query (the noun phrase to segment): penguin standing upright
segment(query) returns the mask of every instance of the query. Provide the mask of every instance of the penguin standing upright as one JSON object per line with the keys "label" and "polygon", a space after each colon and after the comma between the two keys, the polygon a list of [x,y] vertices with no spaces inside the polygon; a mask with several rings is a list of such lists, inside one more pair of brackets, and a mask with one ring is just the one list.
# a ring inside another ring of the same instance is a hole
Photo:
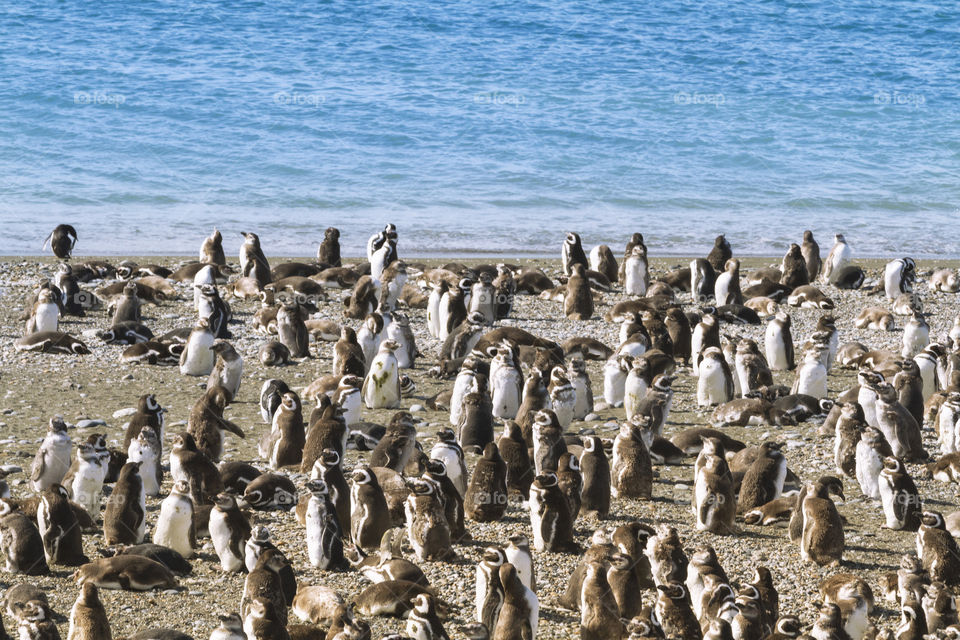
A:
{"label": "penguin standing upright", "polygon": [[803,256],[801,247],[793,242],[790,246],[781,263],[781,278],[780,283],[791,290],[810,283],[807,264]]}
{"label": "penguin standing upright", "polygon": [[572,520],[576,521],[580,511],[582,498],[583,478],[578,459],[575,455],[569,452],[565,452],[559,457],[557,473],[559,486],[568,503]]}
{"label": "penguin standing upright", "polygon": [[578,263],[573,265],[571,274],[567,284],[567,288],[563,303],[565,317],[574,320],[589,320],[594,314],[594,303],[592,294],[584,265]]}
{"label": "penguin standing upright", "polygon": [[523,436],[521,428],[515,421],[509,420],[505,423],[503,435],[497,440],[497,447],[506,465],[506,479],[508,491],[512,493],[518,493],[525,498],[529,493],[529,489],[534,477],[534,469],[529,456],[528,445]]}
{"label": "penguin standing upright", "polygon": [[880,473],[878,483],[881,502],[885,517],[884,528],[899,530],[915,531],[919,528],[922,511],[921,500],[916,486],[906,469],[905,465],[897,458],[890,456],[883,459],[883,469]]}
{"label": "penguin standing upright", "polygon": [[929,572],[931,581],[939,581],[950,587],[960,586],[960,549],[952,535],[946,528],[944,518],[940,513],[933,511],[924,511],[921,517],[921,524],[916,535],[916,541],[917,553],[921,560],[923,568]]}
{"label": "penguin standing upright", "polygon": [[641,296],[645,296],[649,283],[649,274],[646,247],[642,244],[634,246],[629,256],[625,259],[624,268],[624,292],[629,295]]}
{"label": "penguin standing upright", "polygon": [[765,353],[770,369],[777,370],[791,370],[795,367],[794,354],[794,346],[791,331],[791,317],[785,311],[780,311],[769,321],[765,334]]}
{"label": "penguin standing upright", "polygon": [[202,242],[198,257],[199,262],[208,264],[226,266],[226,259],[222,244],[222,234],[218,229],[214,228],[213,232]]}
{"label": "penguin standing upright", "polygon": [[322,570],[339,570],[347,566],[343,550],[343,544],[336,509],[331,500],[326,484],[321,479],[307,481],[306,489],[310,492],[305,517],[308,558],[311,565]]}
{"label": "penguin standing upright", "polygon": [[261,289],[271,282],[270,266],[260,246],[260,240],[256,233],[241,232],[245,239],[244,243],[241,247],[239,255],[242,276],[255,279]]}
{"label": "penguin standing upright", "polygon": [[823,262],[821,275],[822,281],[832,283],[840,273],[850,262],[852,258],[852,251],[843,234],[835,234],[835,243],[828,255],[827,259]]}
{"label": "penguin standing upright", "polygon": [[569,276],[572,274],[574,265],[580,264],[585,271],[588,267],[588,263],[586,255],[583,249],[581,239],[578,233],[568,232],[562,246],[561,259],[563,274]]}
{"label": "penguin standing upright", "polygon": [[68,499],[66,490],[60,484],[53,484],[42,493],[37,511],[38,529],[42,538],[45,557],[48,565],[78,566],[88,562],[88,558],[83,554],[81,529]]}
{"label": "penguin standing upright", "polygon": [[611,492],[614,497],[648,499],[652,497],[653,472],[649,452],[642,429],[639,425],[628,422],[620,425],[619,432],[614,441],[611,471]]}
{"label": "penguin standing upright", "polygon": [[786,476],[787,465],[786,460],[781,451],[781,443],[765,442],[760,447],[756,458],[747,470],[741,482],[737,512],[743,513],[780,497]]}
{"label": "penguin standing upright", "polygon": [[449,559],[455,555],[451,547],[451,535],[449,523],[444,510],[443,499],[435,483],[421,479],[412,479],[407,481],[410,492],[404,504],[408,539],[418,561],[442,560]]}
{"label": "penguin standing upright", "polygon": [[409,613],[407,620],[406,632],[418,640],[450,640],[437,613],[435,604],[431,595],[422,592],[413,598],[413,607]]}
{"label": "penguin standing upright", "polygon": [[290,350],[291,357],[298,359],[309,357],[309,332],[305,323],[308,313],[300,304],[295,302],[281,305],[277,313],[277,330],[279,341]]}
{"label": "penguin standing upright", "polygon": [[801,539],[801,556],[804,561],[812,561],[821,566],[827,565],[836,566],[840,564],[845,546],[842,520],[829,494],[829,486],[822,483],[811,483],[806,486],[806,493],[801,504],[801,509],[803,520],[803,531]]}
{"label": "penguin standing upright", "polygon": [[99,589],[91,582],[85,582],[81,585],[80,592],[71,611],[69,625],[68,640],[109,640],[111,636],[110,624],[104,607],[99,597]]}
{"label": "penguin standing upright", "polygon": [[457,442],[453,429],[441,429],[437,434],[438,442],[431,448],[430,457],[440,461],[444,464],[446,474],[461,496],[466,493],[469,475],[464,460],[463,450]]}
{"label": "penguin standing upright", "polygon": [[618,604],[607,578],[607,569],[602,563],[596,562],[587,563],[586,572],[581,586],[580,601],[580,636],[582,640],[618,640],[623,637],[625,629],[620,617]]}
{"label": "penguin standing upright", "polygon": [[339,244],[340,233],[339,229],[332,227],[328,227],[325,231],[323,240],[318,248],[317,255],[317,259],[318,263],[326,265],[329,267],[342,267],[340,243]]}
{"label": "penguin standing upright", "polygon": [[247,518],[240,509],[235,495],[230,493],[222,493],[217,495],[213,507],[210,512],[209,529],[211,539],[223,570],[227,572],[239,572],[245,567],[244,548],[251,534],[251,526]]}
{"label": "penguin standing upright", "polygon": [[698,622],[692,608],[688,591],[684,585],[677,582],[657,585],[658,594],[655,606],[656,616],[665,634],[669,637],[683,638],[685,640],[701,640],[703,636]]}
{"label": "penguin standing upright", "polygon": [[378,548],[383,535],[392,525],[386,498],[375,474],[367,466],[358,466],[352,472],[352,483],[350,491],[351,503],[351,541],[360,549],[365,550]]}
{"label": "penguin standing upright", "polygon": [[161,462],[162,451],[160,441],[156,433],[151,429],[143,429],[131,443],[127,451],[127,461],[140,463],[140,475],[143,482],[145,495],[158,497],[163,477],[163,468]]}
{"label": "penguin standing upright", "polygon": [[367,408],[371,409],[386,408],[396,408],[400,406],[400,383],[398,362],[394,352],[399,346],[395,341],[387,340],[381,344],[378,352],[372,363],[364,381],[362,391],[364,402]]}
{"label": "penguin standing upright", "polygon": [[576,357],[570,360],[567,370],[566,375],[574,389],[575,401],[572,418],[574,420],[582,420],[594,411],[594,401],[591,381],[586,369],[586,364],[582,358]]}
{"label": "penguin standing upright", "polygon": [[500,567],[507,562],[505,551],[498,547],[486,547],[476,568],[475,589],[476,620],[484,624],[487,629],[495,629],[497,619],[504,601],[504,590],[500,578]]}
{"label": "penguin standing upright", "polygon": [[242,379],[243,367],[243,359],[230,343],[223,340],[216,340],[212,349],[216,356],[216,361],[207,383],[207,389],[217,386],[223,387],[227,391],[230,401],[237,397]]}
{"label": "penguin standing upright", "polygon": [[42,492],[50,486],[61,483],[70,466],[72,446],[72,440],[67,433],[67,427],[61,416],[56,416],[49,421],[47,432],[34,459],[31,469],[30,487],[37,492]]}
{"label": "penguin standing upright", "polygon": [[740,286],[740,261],[737,259],[731,259],[727,261],[723,271],[717,277],[714,287],[714,293],[717,305],[720,306],[734,304],[743,304],[743,298]]}
{"label": "penguin standing upright", "polygon": [[215,338],[206,319],[199,319],[189,336],[180,357],[179,365],[181,374],[193,376],[208,376],[213,369],[215,362],[215,355],[212,348]]}
{"label": "penguin standing upright", "polygon": [[530,504],[531,524],[534,536],[534,547],[539,551],[546,551],[568,553],[578,553],[580,548],[573,538],[573,524],[567,500],[559,488],[556,474],[552,472],[536,476],[530,491]]}
{"label": "penguin standing upright", "polygon": [[812,231],[806,229],[803,233],[803,239],[801,247],[801,252],[806,266],[808,277],[808,283],[814,283],[820,272],[822,264],[820,253],[820,248],[813,235]]}
{"label": "penguin standing upright", "polygon": [[120,475],[108,500],[104,514],[104,538],[107,545],[124,544],[139,544],[144,540],[146,510],[145,495],[139,462],[127,462],[121,470]]}
{"label": "penguin standing upright", "polygon": [[698,457],[698,466],[695,477],[696,525],[697,530],[704,530],[723,535],[738,533],[734,523],[737,507],[732,477],[726,462],[723,458],[717,455],[706,455],[702,466]]}
{"label": "penguin standing upright", "polygon": [[154,543],[173,549],[185,558],[191,558],[197,546],[196,539],[194,516],[194,504],[191,498],[189,483],[182,481],[176,481],[173,485],[169,494],[161,503],[159,515],[152,539]]}
{"label": "penguin standing upright", "polygon": [[504,589],[504,601],[491,640],[533,640],[537,637],[539,616],[539,602],[532,590],[523,584],[518,575],[517,570],[511,563],[504,563],[499,570],[501,583]]}
{"label": "penguin standing upright", "polygon": [[485,446],[482,457],[477,461],[464,497],[464,507],[465,513],[470,519],[480,522],[490,522],[500,520],[505,513],[508,505],[507,474],[507,465],[501,456],[497,445],[491,442]]}
{"label": "penguin standing upright", "polygon": [[603,448],[601,439],[597,436],[587,436],[584,440],[582,453],[579,462],[583,480],[583,486],[581,494],[581,509],[584,514],[593,516],[597,518],[606,518],[609,513],[611,492],[610,475],[610,465]]}
{"label": "penguin standing upright", "polygon": [[732,249],[730,244],[723,234],[716,236],[714,244],[706,259],[716,272],[724,271],[724,267],[728,260],[732,258]]}
{"label": "penguin standing upright", "polygon": [[490,378],[489,382],[492,406],[492,416],[502,420],[515,420],[520,407],[523,384],[523,378],[514,346],[508,343],[504,343],[497,348],[497,352],[490,365]]}

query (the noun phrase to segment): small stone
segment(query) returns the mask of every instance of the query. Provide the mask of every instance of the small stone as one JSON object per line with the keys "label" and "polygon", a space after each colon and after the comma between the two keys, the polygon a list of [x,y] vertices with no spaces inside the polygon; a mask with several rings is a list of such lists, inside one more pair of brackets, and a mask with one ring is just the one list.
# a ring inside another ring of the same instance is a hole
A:
{"label": "small stone", "polygon": [[410,407],[409,411],[413,413],[421,412],[425,411],[425,409],[423,405],[417,404],[415,404]]}
{"label": "small stone", "polygon": [[599,402],[594,404],[594,409],[597,411],[605,411],[609,409],[609,405],[605,402]]}
{"label": "small stone", "polygon": [[134,378],[135,377],[131,374],[127,374],[120,379],[123,381],[132,381]]}
{"label": "small stone", "polygon": [[75,426],[79,429],[84,429],[102,426],[106,426],[106,422],[101,419],[85,419],[77,422]]}
{"label": "small stone", "polygon": [[583,420],[588,422],[592,421],[596,421],[600,419],[600,416],[596,413],[588,413],[583,419]]}
{"label": "small stone", "polygon": [[136,414],[137,410],[135,407],[127,407],[129,408],[120,409],[116,411],[111,416],[118,419],[127,417]]}

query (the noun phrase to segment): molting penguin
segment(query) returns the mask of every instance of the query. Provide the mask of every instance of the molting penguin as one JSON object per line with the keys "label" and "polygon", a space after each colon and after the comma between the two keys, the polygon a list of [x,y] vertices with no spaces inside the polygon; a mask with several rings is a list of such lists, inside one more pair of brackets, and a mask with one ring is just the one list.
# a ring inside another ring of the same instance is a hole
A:
{"label": "molting penguin", "polygon": [[197,546],[194,519],[194,504],[190,495],[190,487],[188,483],[183,481],[177,481],[173,485],[169,494],[161,503],[159,515],[152,539],[155,544],[171,548],[179,553],[185,558],[191,558]]}
{"label": "molting penguin", "polygon": [[308,558],[311,565],[323,570],[336,570],[345,569],[348,564],[345,558],[336,508],[331,499],[326,484],[321,480],[315,479],[307,482],[306,487],[310,494],[307,505],[305,518]]}
{"label": "molting penguin", "polygon": [[199,262],[214,265],[226,266],[226,260],[222,244],[222,234],[215,228],[210,236],[206,237],[202,243],[198,256]]}
{"label": "molting penguin", "polygon": [[260,246],[260,241],[257,234],[248,232],[241,232],[245,239],[244,243],[240,248],[239,258],[242,276],[256,279],[261,289],[271,282],[271,277],[269,264]]}
{"label": "molting penguin", "polygon": [[898,459],[891,456],[883,459],[883,469],[880,474],[878,483],[880,496],[885,518],[884,528],[899,530],[915,531],[919,528],[922,511],[921,500],[916,486],[902,462]]}
{"label": "molting penguin", "polygon": [[104,513],[104,538],[107,545],[126,544],[139,544],[144,540],[146,511],[144,486],[140,473],[140,462],[128,462],[123,467],[108,501]]}
{"label": "molting penguin", "polygon": [[960,549],[951,534],[947,531],[943,517],[940,513],[932,511],[924,511],[921,517],[921,524],[916,536],[917,553],[922,562],[923,568],[929,572],[931,580],[940,582],[954,587],[960,584]]}
{"label": "molting penguin", "polygon": [[824,282],[834,282],[835,277],[849,264],[852,258],[852,251],[842,234],[835,234],[835,243],[823,265],[821,277]]}
{"label": "molting penguin", "polygon": [[579,460],[583,481],[583,487],[581,493],[581,509],[584,514],[593,516],[597,518],[606,518],[609,513],[611,493],[611,481],[610,465],[603,448],[602,440],[596,436],[587,436],[583,443],[583,451]]}
{"label": "molting penguin", "polygon": [[60,484],[53,484],[42,493],[37,511],[38,529],[42,537],[45,556],[48,565],[59,565],[76,566],[88,562],[88,558],[82,552],[82,533],[68,499],[66,490]]}
{"label": "molting penguin", "polygon": [[780,450],[782,446],[778,443],[764,442],[760,447],[756,458],[747,470],[741,482],[740,492],[738,498],[738,513],[744,513],[752,509],[763,505],[780,497],[786,476],[787,466],[786,460]]}
{"label": "molting penguin", "polygon": [[836,566],[840,564],[844,548],[844,536],[842,520],[829,494],[829,485],[822,483],[809,483],[806,487],[806,493],[800,505],[803,521],[802,536],[800,541],[801,557],[804,561],[812,561],[821,566],[827,565]]}
{"label": "molting penguin", "polygon": [[508,505],[507,474],[507,466],[495,444],[491,442],[486,445],[482,456],[476,464],[464,497],[464,507],[465,513],[470,519],[480,522],[490,522],[500,520],[505,513]]}
{"label": "molting penguin", "polygon": [[216,340],[212,348],[216,358],[216,362],[207,382],[208,389],[219,385],[228,392],[230,401],[237,397],[241,383],[243,368],[243,360],[231,344],[223,340]]}
{"label": "molting penguin", "polygon": [[104,606],[99,597],[98,588],[92,583],[86,582],[81,585],[81,590],[71,611],[69,626],[68,640],[109,640],[111,636],[110,626]]}
{"label": "molting penguin", "polygon": [[803,234],[803,239],[801,247],[802,256],[805,262],[808,276],[808,282],[813,283],[821,272],[822,262],[820,255],[820,248],[813,235],[812,231],[806,229]]}
{"label": "molting penguin", "polygon": [[[224,410],[229,403],[228,392],[218,385],[207,389],[203,396],[194,404],[188,422],[188,431],[194,439],[198,449],[215,462],[219,461],[223,453],[224,431],[228,431],[242,438],[246,437],[240,427],[223,417]],[[281,403],[278,398],[277,407]]]}
{"label": "molting penguin", "polygon": [[51,485],[61,483],[70,465],[72,446],[72,440],[67,433],[67,427],[61,416],[56,416],[49,421],[47,433],[34,459],[31,469],[30,487],[37,492],[42,492]]}
{"label": "molting penguin", "polygon": [[575,264],[567,284],[567,290],[563,300],[565,317],[575,320],[589,320],[594,314],[594,304],[593,297],[587,277],[585,267],[579,264]]}
{"label": "molting penguin", "polygon": [[791,316],[784,311],[780,311],[769,321],[765,334],[765,353],[770,369],[777,370],[791,370],[795,367],[794,354],[794,345],[791,330]]}
{"label": "molting penguin", "polygon": [[451,559],[456,556],[451,547],[451,534],[443,503],[443,498],[436,483],[421,479],[412,479],[407,481],[410,492],[405,501],[404,508],[408,540],[419,562]]}
{"label": "molting penguin", "polygon": [[34,521],[24,514],[18,511],[13,511],[10,503],[5,500],[0,500],[0,557],[3,561],[5,570],[12,573],[20,573],[30,575],[43,575],[49,572],[45,556],[43,539]]}
{"label": "molting penguin", "polygon": [[350,491],[351,503],[351,540],[360,549],[364,550],[377,548],[385,532],[392,527],[392,523],[385,496],[375,474],[367,466],[358,466],[352,473],[352,483]]}
{"label": "molting penguin", "polygon": [[649,500],[652,496],[653,471],[647,443],[647,436],[640,424],[628,422],[620,425],[619,432],[614,441],[611,471],[611,493],[614,497],[635,498]]}
{"label": "molting penguin", "polygon": [[365,376],[362,391],[365,406],[370,409],[387,408],[396,408],[400,406],[400,383],[398,362],[394,352],[399,346],[395,341],[387,340],[381,343],[378,353],[371,364],[369,373]]}
{"label": "molting penguin", "polygon": [[207,320],[200,319],[191,332],[180,358],[180,371],[182,375],[199,376],[208,376],[213,369],[215,361],[215,355],[212,349],[215,341],[214,335],[211,331]]}
{"label": "molting penguin", "polygon": [[146,495],[153,496],[159,495],[163,477],[163,469],[161,463],[161,457],[162,453],[160,441],[156,433],[150,429],[143,429],[131,443],[127,451],[127,461],[140,463],[140,474],[143,481],[143,488]]}

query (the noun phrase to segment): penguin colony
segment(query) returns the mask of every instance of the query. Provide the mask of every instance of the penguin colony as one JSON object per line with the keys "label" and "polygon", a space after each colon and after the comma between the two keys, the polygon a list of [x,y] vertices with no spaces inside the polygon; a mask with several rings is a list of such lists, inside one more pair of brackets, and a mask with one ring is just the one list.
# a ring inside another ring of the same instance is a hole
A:
{"label": "penguin colony", "polygon": [[[73,362],[106,353],[128,366],[162,366],[153,389],[117,382],[118,424],[83,417],[69,401],[50,409],[27,479],[11,466],[0,495],[0,548],[8,585],[3,612],[11,636],[35,638],[110,638],[113,619],[135,638],[209,638],[538,638],[921,638],[960,635],[955,599],[960,583],[960,515],[949,501],[925,499],[923,487],[960,481],[960,318],[951,329],[925,310],[915,279],[929,276],[928,303],[960,288],[949,269],[920,274],[912,258],[893,259],[877,274],[858,266],[842,234],[825,258],[808,230],[775,267],[745,268],[722,235],[706,257],[664,271],[651,266],[641,233],[630,236],[620,261],[605,244],[586,253],[576,232],[562,240],[560,273],[508,264],[434,267],[399,259],[397,229],[390,224],[367,241],[367,259],[351,263],[340,257],[339,230],[328,229],[313,261],[270,264],[255,233],[244,232],[238,263],[227,263],[219,230],[203,240],[197,262],[171,266],[77,260],[75,228],[62,224],[47,238],[61,262],[29,292],[15,348],[23,362]],[[584,328],[563,343],[521,328],[524,294],[559,302],[556,312]],[[772,570],[776,557],[718,553],[730,538],[773,538],[775,553],[794,558],[804,577]],[[233,610],[211,611],[206,622],[182,619],[178,596],[234,588]],[[880,530],[896,536],[900,556],[866,573],[857,553]],[[833,314],[850,288],[878,297],[846,327]],[[790,468],[795,449],[822,438],[830,453],[816,470]],[[134,601],[138,626],[110,605],[115,590],[153,591],[156,599]],[[51,573],[75,582],[69,615],[48,585]],[[148,325],[173,308],[180,328],[155,336]],[[863,502],[872,522],[853,522],[845,516],[847,500]],[[794,584],[811,575],[820,587],[816,596],[796,594]],[[672,408],[697,408],[695,424],[674,422]],[[798,332],[800,317],[813,318],[813,331]]]}

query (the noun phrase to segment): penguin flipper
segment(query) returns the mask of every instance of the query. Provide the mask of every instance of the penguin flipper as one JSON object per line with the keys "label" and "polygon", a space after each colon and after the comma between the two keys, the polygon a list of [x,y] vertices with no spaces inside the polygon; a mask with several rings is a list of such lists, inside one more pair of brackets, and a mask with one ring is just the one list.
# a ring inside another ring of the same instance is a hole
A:
{"label": "penguin flipper", "polygon": [[46,468],[46,456],[44,452],[39,452],[33,462],[31,472],[31,480],[35,482],[41,480]]}
{"label": "penguin flipper", "polygon": [[220,426],[221,428],[234,434],[241,438],[245,438],[245,435],[242,429],[237,425],[226,419],[220,419]]}

